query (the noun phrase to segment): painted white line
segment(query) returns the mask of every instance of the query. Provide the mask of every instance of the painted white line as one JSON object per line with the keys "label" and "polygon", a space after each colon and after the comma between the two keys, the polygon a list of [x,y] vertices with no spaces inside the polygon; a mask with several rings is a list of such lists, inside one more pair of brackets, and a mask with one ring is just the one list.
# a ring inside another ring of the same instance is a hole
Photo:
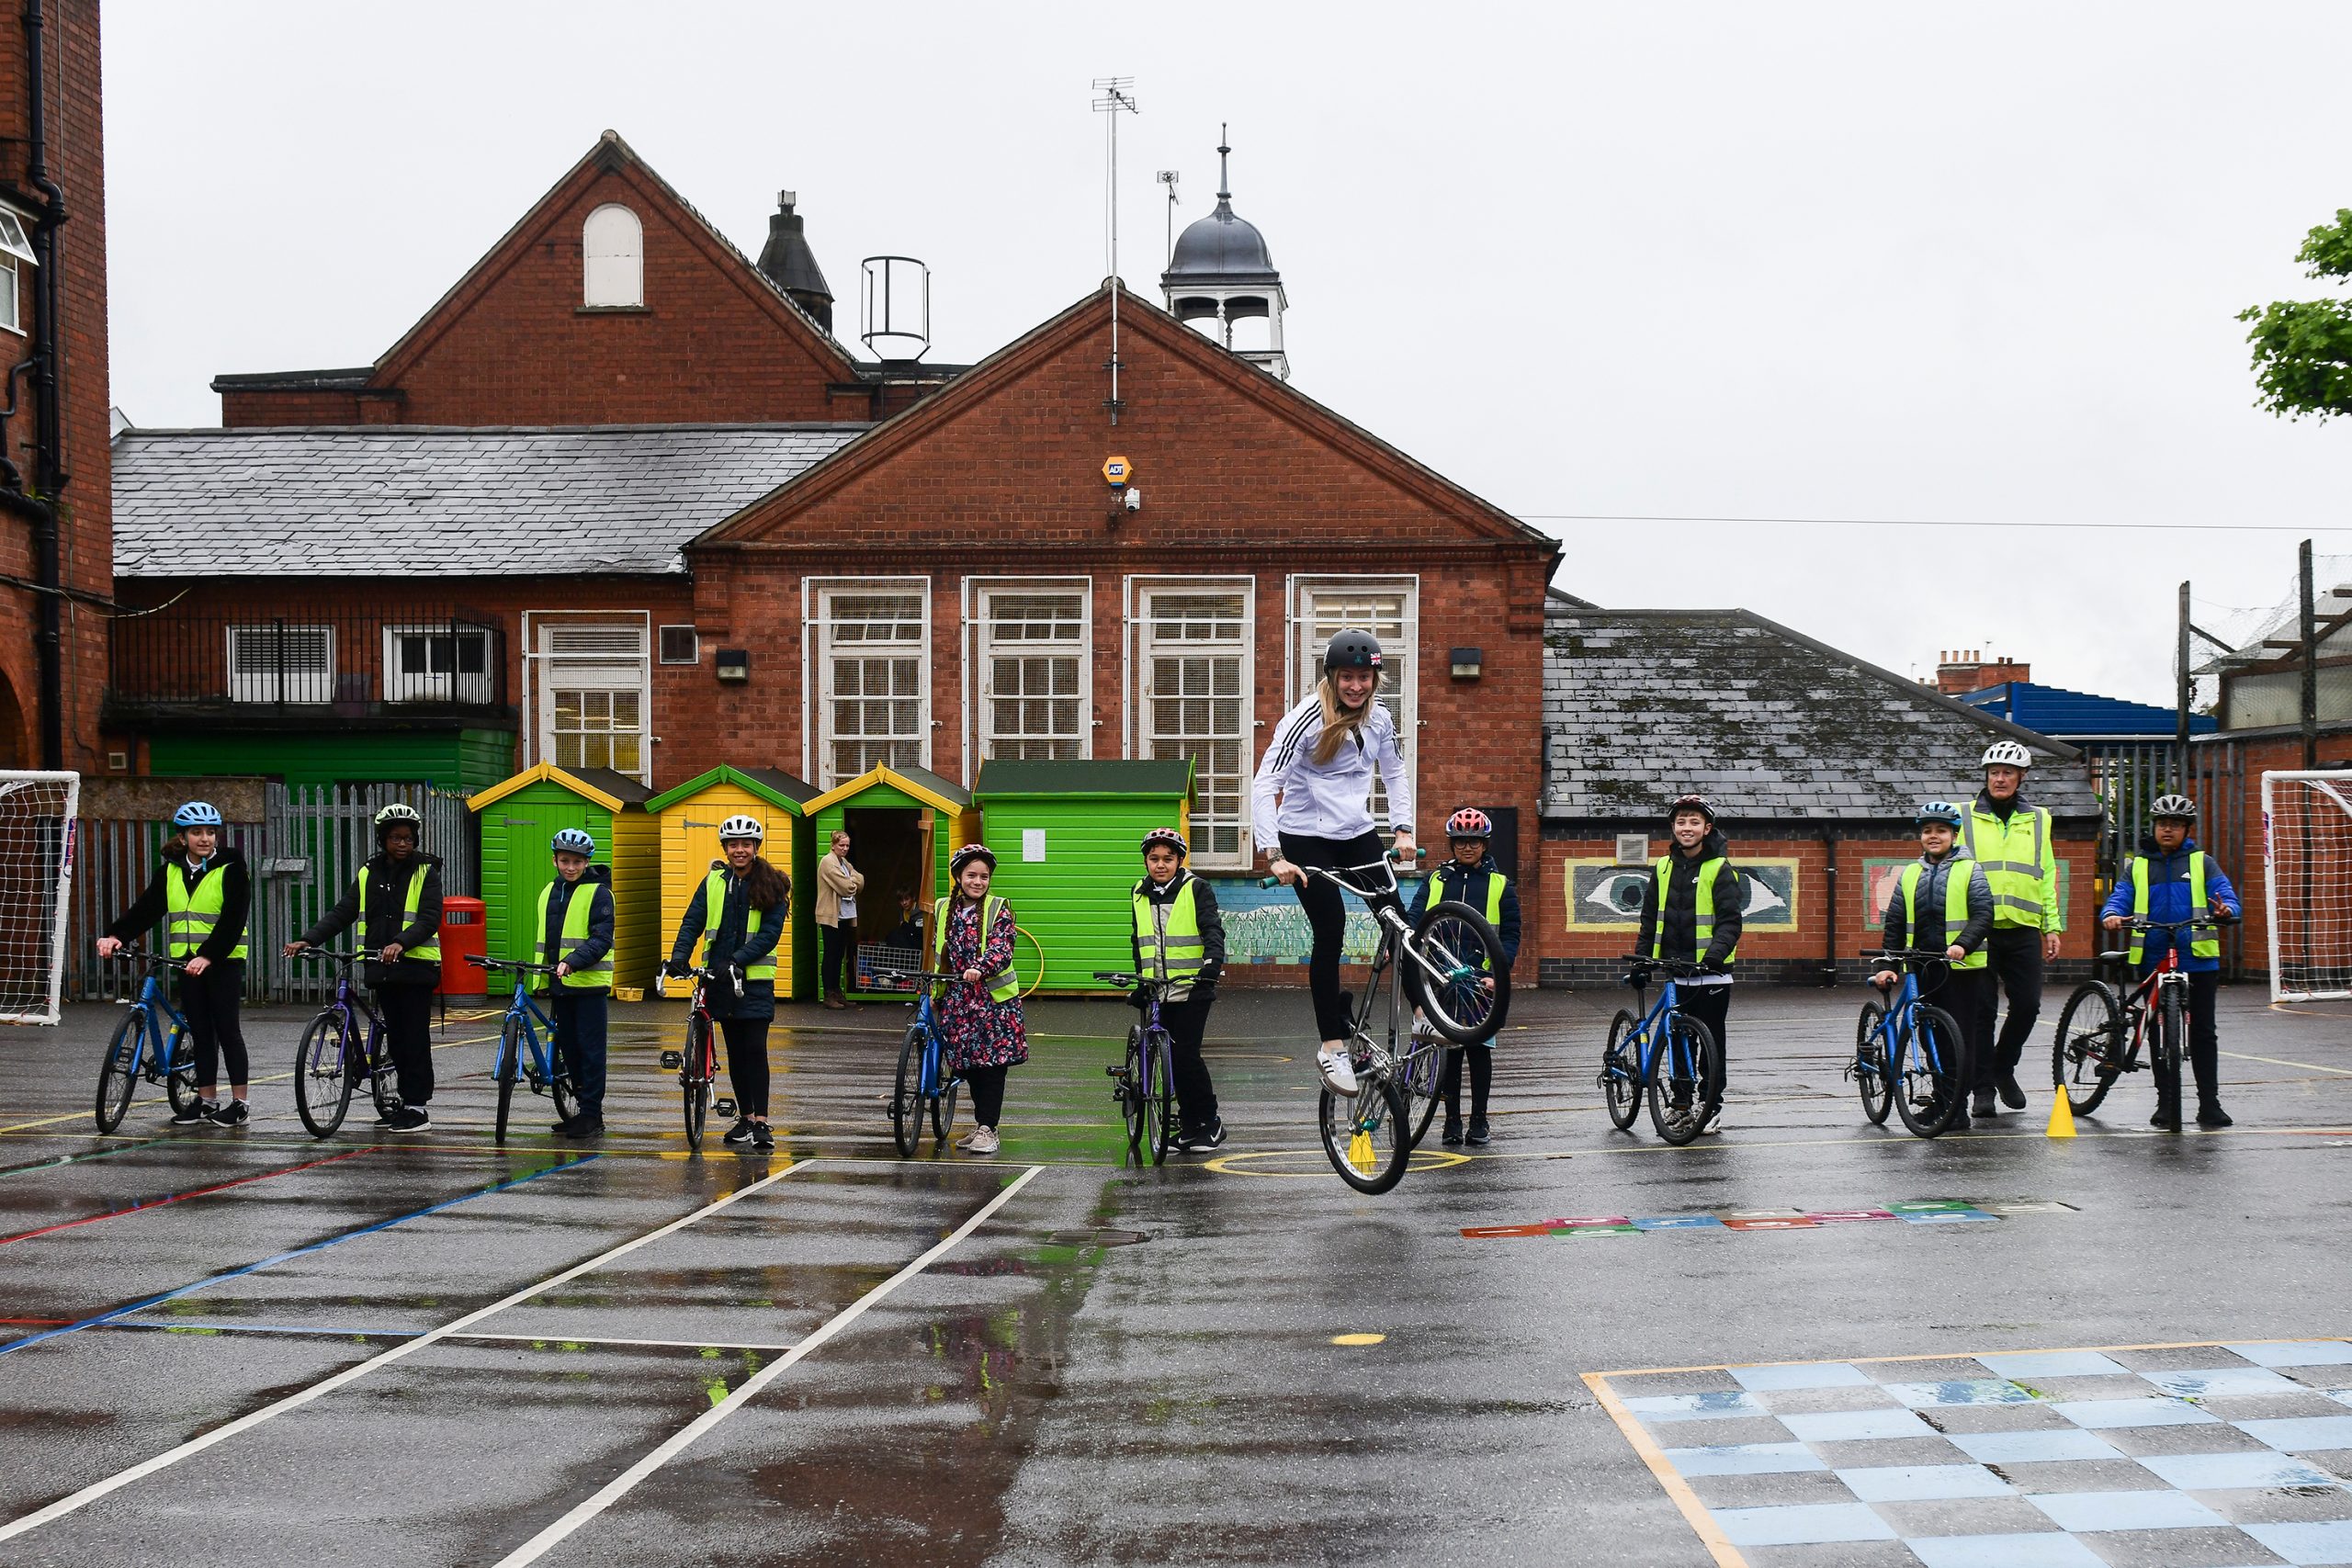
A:
{"label": "painted white line", "polygon": [[469,1326],[681,1229],[818,1162],[797,1162],[726,1195],[698,1210],[450,1322],[399,1344],[332,1376],[1,1526],[0,1541],[26,1534],[122,1488],[337,1389],[435,1343],[461,1335]]}
{"label": "painted white line", "polygon": [[2314,1064],[2297,1062],[2226,1051],[2218,1054],[2237,1059],[2293,1067],[2339,1076],[2352,1077],[2352,1070]]}
{"label": "painted white line", "polygon": [[702,1436],[750,1402],[773,1381],[848,1326],[874,1304],[919,1274],[979,1226],[1046,1168],[1033,1165],[978,1212],[920,1257],[819,1326],[779,1359],[769,1364],[595,1493],[502,1559],[496,1568],[516,1568],[534,1562],[594,1518]]}

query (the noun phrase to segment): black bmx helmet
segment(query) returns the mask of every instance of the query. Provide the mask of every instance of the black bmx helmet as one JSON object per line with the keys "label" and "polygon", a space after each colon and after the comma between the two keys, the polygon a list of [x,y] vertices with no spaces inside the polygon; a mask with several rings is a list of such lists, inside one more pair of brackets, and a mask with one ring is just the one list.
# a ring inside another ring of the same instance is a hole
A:
{"label": "black bmx helmet", "polygon": [[1369,670],[1378,674],[1383,665],[1382,652],[1376,637],[1370,631],[1359,628],[1345,628],[1329,639],[1323,660],[1323,667],[1326,673],[1344,669]]}

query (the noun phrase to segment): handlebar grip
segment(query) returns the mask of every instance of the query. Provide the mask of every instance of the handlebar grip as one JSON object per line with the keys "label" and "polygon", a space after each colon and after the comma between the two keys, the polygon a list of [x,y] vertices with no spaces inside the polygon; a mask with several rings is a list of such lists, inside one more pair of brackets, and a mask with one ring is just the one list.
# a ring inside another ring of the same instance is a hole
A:
{"label": "handlebar grip", "polygon": [[1261,879],[1259,886],[1263,889],[1272,889],[1282,886],[1281,878],[1270,875]]}

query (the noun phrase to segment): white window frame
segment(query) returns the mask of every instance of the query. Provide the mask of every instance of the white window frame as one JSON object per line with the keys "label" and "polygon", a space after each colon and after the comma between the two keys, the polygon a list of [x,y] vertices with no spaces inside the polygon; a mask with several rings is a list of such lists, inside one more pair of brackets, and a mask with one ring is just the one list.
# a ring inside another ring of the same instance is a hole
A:
{"label": "white window frame", "polygon": [[[582,304],[585,309],[639,309],[644,305],[644,245],[642,219],[625,203],[605,203],[592,210],[582,221]],[[609,213],[627,218],[634,244],[600,251],[592,248],[592,237],[599,226],[598,220]],[[604,292],[608,297],[599,298],[600,275]],[[600,270],[598,263],[608,264]]]}
{"label": "white window frame", "polygon": [[1123,640],[1122,714],[1123,754],[1132,759],[1148,756],[1147,671],[1153,649],[1148,634],[1151,600],[1162,594],[1239,593],[1243,631],[1239,638],[1240,767],[1237,813],[1238,848],[1225,854],[1208,848],[1204,826],[1219,826],[1196,808],[1193,816],[1193,865],[1204,870],[1248,870],[1256,861],[1250,819],[1250,784],[1258,761],[1255,665],[1258,639],[1256,577],[1240,575],[1130,575],[1123,580],[1123,615],[1125,635]]}
{"label": "white window frame", "polygon": [[867,594],[914,594],[921,607],[920,636],[912,649],[917,660],[919,767],[932,767],[933,732],[937,723],[933,714],[933,580],[927,575],[863,577],[811,577],[803,579],[802,774],[825,791],[849,781],[833,775],[830,757],[833,740],[831,708],[832,604],[840,597]]}
{"label": "white window frame", "polygon": [[[557,630],[628,629],[638,640],[639,700],[643,742],[639,749],[639,768],[633,773],[640,782],[650,783],[653,750],[658,744],[652,699],[650,612],[608,611],[601,612],[537,610],[522,612],[520,624],[526,649],[524,662],[525,766],[540,760],[555,761],[552,663],[556,659],[583,657],[550,653],[551,634]],[[617,682],[599,689],[624,690]]]}
{"label": "white window frame", "polygon": [[[1317,627],[1312,607],[1319,598],[1397,593],[1402,595],[1401,626],[1394,641],[1388,633],[1379,633],[1383,653],[1382,700],[1391,703],[1398,740],[1417,806],[1419,801],[1418,730],[1419,726],[1418,694],[1419,674],[1419,574],[1396,573],[1292,574],[1285,579],[1285,659],[1289,701],[1294,705],[1314,690],[1320,673],[1323,648],[1337,626]],[[1376,820],[1385,812],[1385,788],[1375,781],[1373,803]]]}
{"label": "white window frame", "polygon": [[335,653],[335,628],[328,624],[261,622],[232,625],[226,628],[225,671],[229,702],[242,704],[277,704],[281,698],[276,670],[250,675],[240,673],[238,655],[241,634],[255,634],[274,637],[283,634],[315,633],[321,639],[324,653],[324,670],[288,671],[282,700],[288,704],[324,705],[334,700],[338,672]]}
{"label": "white window frame", "polygon": [[[993,755],[991,663],[997,650],[989,636],[990,601],[995,597],[1073,593],[1080,603],[1078,646],[1079,758],[1094,757],[1093,731],[1099,722],[1093,715],[1093,580],[1090,577],[967,577],[963,583],[964,664],[962,680],[964,784],[972,785],[980,763]],[[1007,644],[1008,651],[1023,645]],[[1066,645],[1053,644],[1059,652]]]}
{"label": "white window frame", "polygon": [[[435,702],[487,705],[493,688],[490,628],[476,625],[444,622],[387,626],[382,629],[382,691],[385,703]],[[453,645],[461,640],[479,640],[483,648],[482,671],[470,677],[453,668],[445,678],[429,671],[413,673],[399,670],[399,640],[403,635],[452,638]]]}
{"label": "white window frame", "polygon": [[22,336],[29,336],[22,322],[20,262],[14,254],[0,248],[0,329]]}
{"label": "white window frame", "polygon": [[[662,624],[656,628],[654,641],[657,661],[663,666],[683,667],[699,665],[699,635],[697,627],[692,624]],[[668,634],[683,631],[691,641],[693,649],[692,656],[684,659],[671,659],[662,649],[662,644]]]}

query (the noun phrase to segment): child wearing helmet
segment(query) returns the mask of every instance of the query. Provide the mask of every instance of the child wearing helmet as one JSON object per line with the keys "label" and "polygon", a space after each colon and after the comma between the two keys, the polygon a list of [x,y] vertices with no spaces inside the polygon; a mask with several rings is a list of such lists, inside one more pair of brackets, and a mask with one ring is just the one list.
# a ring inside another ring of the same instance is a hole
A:
{"label": "child wearing helmet", "polygon": [[[188,801],[174,813],[175,834],[164,844],[157,868],[147,888],[95,944],[99,957],[110,957],[130,939],[151,930],[161,918],[165,923],[165,955],[187,962],[176,985],[180,1005],[194,1047],[198,1098],[170,1119],[176,1124],[208,1123],[233,1128],[248,1120],[248,1057],[240,1021],[251,885],[248,869],[239,850],[221,842],[224,826],[220,813],[209,802]],[[231,1098],[221,1104],[217,1088],[225,1058]]]}
{"label": "child wearing helmet", "polygon": [[559,1137],[584,1137],[603,1132],[602,1108],[606,1080],[608,1007],[615,966],[612,955],[615,911],[608,867],[593,863],[596,846],[592,834],[569,827],[553,834],[550,847],[556,875],[539,895],[536,963],[554,965],[551,1004],[554,1046],[569,1070],[578,1107],[573,1116],[552,1128]]}
{"label": "child wearing helmet", "polygon": [[[1416,925],[1433,903],[1456,899],[1482,911],[1495,931],[1504,953],[1506,973],[1516,958],[1521,937],[1521,914],[1518,895],[1489,851],[1494,828],[1490,816],[1476,807],[1465,807],[1453,813],[1445,824],[1450,857],[1419,885],[1408,913]],[[1442,1141],[1447,1145],[1484,1146],[1491,1141],[1487,1113],[1492,1077],[1492,1035],[1473,1046],[1447,1051],[1440,1093],[1447,1112]],[[1466,1130],[1461,1110],[1461,1084],[1465,1057],[1471,1080],[1472,1102]],[[1416,1025],[1417,1032],[1431,1027],[1424,1023]]]}
{"label": "child wearing helmet", "polygon": [[[2243,913],[2239,898],[2222,867],[2192,840],[2197,805],[2186,795],[2167,793],[2152,803],[2150,833],[2142,840],[2138,855],[2127,859],[2100,914],[2107,931],[2120,931],[2129,917],[2166,923],[2208,918],[2234,922]],[[2215,1018],[2221,955],[2219,932],[2151,931],[2132,935],[2130,954],[2137,976],[2144,977],[2177,949],[2178,967],[2187,973],[2189,987],[2188,1047],[2198,1096],[2197,1125],[2211,1130],[2233,1124],[2218,1100],[2218,1036]],[[2159,1070],[2154,1126],[2177,1132],[2181,1124],[2180,1087],[2176,1065],[2168,1083]]]}
{"label": "child wearing helmet", "polygon": [[756,817],[736,814],[718,827],[723,859],[712,863],[700,897],[688,900],[664,972],[674,977],[691,974],[690,958],[697,940],[706,940],[704,1003],[725,1040],[728,1071],[739,1107],[738,1120],[723,1138],[727,1144],[769,1152],[775,1145],[769,1125],[770,1076],[766,1043],[775,1014],[775,949],[790,912],[790,880],[761,854],[765,825]]}
{"label": "child wearing helmet", "polygon": [[[2023,1110],[2028,1100],[2015,1075],[2039,1014],[2046,964],[2058,956],[2064,913],[2058,898],[2055,844],[2050,811],[2031,805],[2021,790],[2034,760],[2030,749],[2014,739],[1991,743],[1981,758],[1984,786],[1963,814],[1961,842],[1984,869],[1994,897],[1994,926],[1985,949],[1990,971],[1998,986],[1985,988],[1983,1034],[1995,1042],[1976,1064],[1971,1111],[1977,1117],[1995,1114],[1995,1096],[2010,1110]],[[1992,1015],[2006,994],[2007,1014],[1994,1039]]]}
{"label": "child wearing helmet", "polygon": [[[1200,1054],[1206,1021],[1226,954],[1225,932],[1213,888],[1184,867],[1189,845],[1173,828],[1155,828],[1140,840],[1146,874],[1131,889],[1135,971],[1143,976],[1181,982],[1166,993],[1159,1016],[1171,1043],[1170,1068],[1181,1123],[1177,1147],[1185,1152],[1204,1152],[1220,1146],[1227,1137],[1211,1078]],[[1140,987],[1132,1001],[1140,1010],[1147,1002]]]}
{"label": "child wearing helmet", "polygon": [[287,953],[323,943],[346,929],[356,929],[360,946],[371,954],[362,972],[384,1021],[397,1075],[397,1096],[376,1123],[389,1133],[419,1133],[431,1124],[427,1107],[435,1089],[431,1039],[431,1003],[441,976],[439,937],[442,911],[441,861],[420,850],[422,818],[413,807],[397,802],[379,810],[373,820],[379,847],[334,906],[300,937],[286,945]]}
{"label": "child wearing helmet", "polygon": [[[1647,956],[1696,964],[1705,973],[1678,981],[1682,1010],[1706,1024],[1717,1042],[1713,1084],[1702,1087],[1706,1104],[1701,1132],[1720,1133],[1728,1055],[1727,1024],[1732,967],[1742,931],[1746,889],[1739,873],[1727,855],[1727,838],[1717,826],[1714,807],[1700,794],[1684,794],[1668,804],[1669,852],[1657,860],[1644,886],[1635,953]],[[1675,1111],[1687,1111],[1688,1106],[1677,1101]]]}
{"label": "child wearing helmet", "polygon": [[997,857],[983,845],[967,843],[951,857],[951,891],[934,923],[932,969],[959,977],[943,987],[937,1009],[938,1026],[948,1051],[951,1069],[970,1086],[975,1127],[957,1145],[975,1155],[994,1154],[1001,1146],[999,1126],[1008,1071],[1027,1060],[1025,1024],[1013,965],[1016,919],[1010,904],[989,891]]}
{"label": "child wearing helmet", "polygon": [[[1947,963],[1941,969],[1923,973],[1920,990],[1951,1013],[1962,1028],[1962,1048],[1967,1059],[1958,1064],[1957,1083],[1970,1086],[1977,1062],[1986,1049],[1984,1000],[1992,986],[1984,948],[1993,925],[1994,905],[1988,879],[1957,840],[1962,814],[1959,806],[1932,800],[1920,807],[1914,819],[1922,850],[1921,859],[1903,868],[1883,915],[1883,942],[1889,949],[1941,950]],[[1884,990],[1898,983],[1897,972],[1886,967],[1874,974],[1871,983]],[[1971,1125],[1971,1112],[1963,1106],[1947,1128],[1962,1131]]]}

